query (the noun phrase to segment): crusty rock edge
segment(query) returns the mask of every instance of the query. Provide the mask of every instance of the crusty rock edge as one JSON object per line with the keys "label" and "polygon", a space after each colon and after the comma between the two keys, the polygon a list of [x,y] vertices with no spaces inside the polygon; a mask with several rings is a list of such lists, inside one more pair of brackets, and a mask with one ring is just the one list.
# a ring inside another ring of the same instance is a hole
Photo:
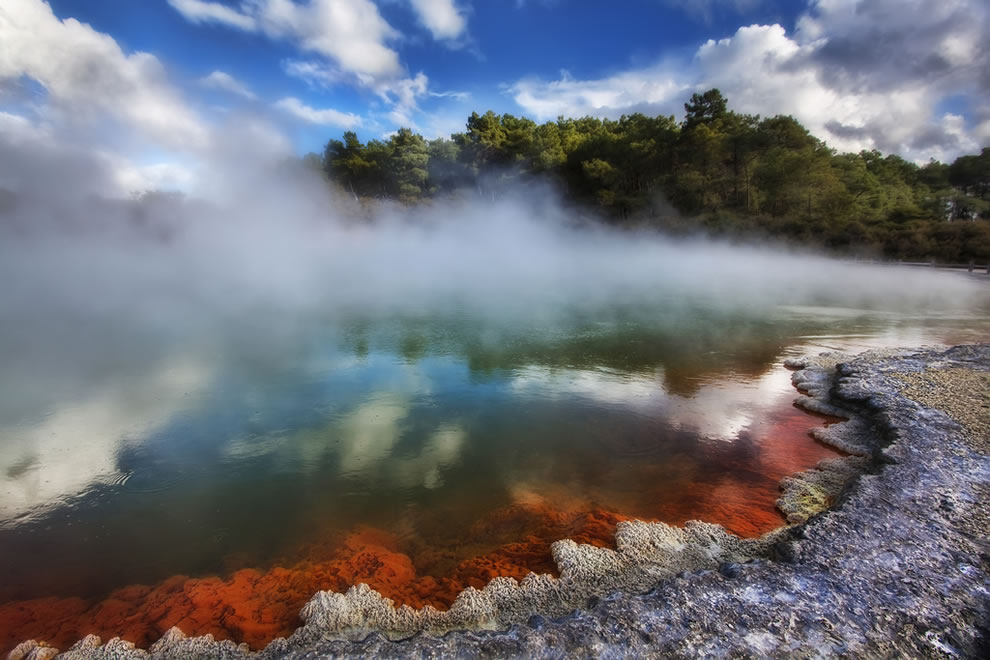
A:
{"label": "crusty rock edge", "polygon": [[[807,549],[799,537],[806,536],[804,526],[785,526],[758,539],[739,539],[716,525],[694,521],[679,529],[662,523],[620,522],[616,532],[617,551],[561,540],[551,547],[562,577],[530,575],[522,581],[498,577],[482,590],[465,589],[449,610],[394,608],[392,602],[362,584],[344,593],[318,592],[302,610],[303,626],[287,639],[277,639],[257,654],[231,642],[216,642],[210,635],[190,639],[174,628],[146,652],[116,638],[101,646],[99,638],[89,636],[60,657],[70,658],[115,657],[280,657],[284,655],[414,654],[543,654],[557,646],[540,649],[518,646],[520,630],[534,640],[551,635],[550,631],[580,622],[597,627],[602,606],[594,606],[602,597],[621,610],[649,597],[622,594],[641,594],[659,584],[669,592],[673,584],[679,588],[672,598],[636,618],[641,621],[654,617],[695,616],[702,620],[705,614],[672,602],[712,581],[711,573],[729,579],[768,567],[783,570]],[[898,433],[869,392],[869,386],[854,378],[842,355],[827,354],[788,365],[800,369],[792,376],[796,386],[808,394],[797,401],[812,411],[847,417],[849,421],[816,431],[818,439],[846,451],[850,456],[823,461],[816,468],[784,479],[779,505],[793,524],[811,519],[807,529],[822,527],[820,511],[839,500],[846,486],[862,472],[890,460],[883,445]],[[53,649],[25,641],[10,656],[16,658],[47,658],[54,654]],[[766,653],[774,649],[774,639],[759,631],[741,647],[747,653]],[[662,636],[644,635],[637,638],[644,650],[671,649]],[[863,355],[855,362],[892,361],[918,354],[907,352]],[[455,630],[506,630],[502,633],[454,632],[440,640],[431,636]],[[717,580],[707,598],[721,598]],[[586,641],[576,648],[593,653],[595,645]],[[767,585],[757,581],[749,586],[758,592]],[[546,622],[545,617],[564,617],[560,623]],[[784,562],[766,562],[766,557],[783,558]],[[397,643],[392,640],[414,635],[413,639]],[[620,627],[628,627],[629,620],[619,619]]]}

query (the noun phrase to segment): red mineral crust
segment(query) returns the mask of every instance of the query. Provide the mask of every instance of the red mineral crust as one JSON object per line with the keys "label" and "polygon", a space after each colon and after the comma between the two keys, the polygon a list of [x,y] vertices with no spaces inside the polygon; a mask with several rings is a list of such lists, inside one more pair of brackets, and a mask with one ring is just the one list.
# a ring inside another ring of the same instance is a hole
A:
{"label": "red mineral crust", "polygon": [[841,418],[813,415],[788,404],[771,413],[761,429],[757,431],[759,454],[757,459],[741,456],[735,463],[730,456],[720,456],[717,462],[721,471],[681,481],[672,486],[658,479],[657,489],[649,494],[656,504],[650,513],[657,519],[677,526],[694,519],[720,524],[736,535],[744,537],[757,537],[786,523],[784,516],[776,508],[776,501],[780,495],[779,484],[784,477],[814,467],[820,460],[841,455],[836,449],[808,439],[809,427],[840,422]]}
{"label": "red mineral crust", "polygon": [[[482,587],[492,578],[503,574],[521,579],[531,571],[552,572],[550,543],[567,535],[581,542],[608,545],[614,541],[615,524],[624,517],[604,512],[572,514],[510,506],[479,525],[476,531],[531,528],[521,541],[506,543],[486,554],[460,561],[449,578],[417,574],[413,559],[399,550],[394,536],[374,528],[361,528],[348,535],[332,560],[319,561],[304,560],[290,567],[274,567],[265,571],[242,569],[227,578],[175,576],[155,586],[130,586],[116,591],[95,604],[78,598],[46,598],[0,604],[0,646],[5,654],[23,639],[42,639],[63,650],[90,632],[105,638],[118,636],[146,648],[174,625],[190,635],[213,634],[216,638],[245,642],[255,650],[277,637],[290,635],[301,623],[297,615],[303,604],[318,590],[344,591],[352,585],[363,582],[397,602],[418,608],[430,604],[446,610],[459,592],[468,586]],[[425,550],[423,558],[429,564],[441,550]]]}

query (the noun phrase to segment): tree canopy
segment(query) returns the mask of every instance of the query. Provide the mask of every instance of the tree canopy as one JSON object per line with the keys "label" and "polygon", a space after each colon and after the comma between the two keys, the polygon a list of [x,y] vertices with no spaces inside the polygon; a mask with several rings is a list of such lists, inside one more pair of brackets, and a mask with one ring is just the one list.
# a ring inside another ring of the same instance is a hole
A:
{"label": "tree canopy", "polygon": [[672,116],[624,115],[618,119],[562,118],[542,124],[509,114],[471,113],[463,132],[429,141],[405,127],[386,140],[360,141],[352,131],[328,142],[322,155],[323,170],[331,180],[356,197],[389,198],[410,204],[467,190],[486,198],[496,197],[512,186],[532,180],[547,180],[559,186],[570,200],[593,206],[607,221],[646,223],[674,232],[701,231],[725,235],[756,235],[891,258],[961,262],[990,260],[990,147],[947,164],[935,161],[919,166],[900,157],[873,151],[837,153],[790,116],[763,117],[733,112],[718,89],[692,94],[680,123]]}

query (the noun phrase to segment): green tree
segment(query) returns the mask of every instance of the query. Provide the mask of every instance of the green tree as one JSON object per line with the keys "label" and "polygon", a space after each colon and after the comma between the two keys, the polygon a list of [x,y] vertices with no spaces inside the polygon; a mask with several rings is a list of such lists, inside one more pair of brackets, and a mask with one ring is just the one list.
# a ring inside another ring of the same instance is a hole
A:
{"label": "green tree", "polygon": [[506,139],[506,132],[499,116],[489,110],[483,115],[479,115],[475,112],[468,117],[466,139],[462,145],[462,153],[475,168],[480,169],[505,162],[505,155],[503,149]]}
{"label": "green tree", "polygon": [[[896,155],[885,155],[876,150],[838,155],[791,116],[763,118],[733,112],[718,89],[691,95],[683,122],[636,113],[613,119],[560,117],[542,124],[509,114],[471,113],[464,132],[428,142],[408,129],[401,129],[387,141],[371,140],[363,145],[352,131],[327,144],[320,164],[332,180],[356,196],[393,197],[407,203],[473,186],[481,196],[494,198],[505,186],[539,176],[565,188],[569,199],[593,205],[609,221],[648,220],[676,230],[694,228],[728,234],[753,233],[825,245],[837,250],[863,252],[903,258],[980,259],[990,242],[990,148],[977,155],[966,155],[947,165],[934,161],[920,167]],[[315,168],[318,158],[309,154],[304,163]]]}
{"label": "green tree", "polygon": [[518,118],[509,114],[504,114],[500,119],[504,133],[504,139],[502,143],[502,151],[505,162],[520,165],[531,162],[535,154],[536,142],[536,123],[527,118]]}
{"label": "green tree", "polygon": [[712,88],[702,94],[693,93],[689,102],[684,104],[686,113],[684,125],[686,129],[691,129],[700,124],[711,124],[723,118],[727,111],[727,102],[718,88]]}
{"label": "green tree", "polygon": [[966,194],[985,200],[990,199],[990,148],[983,148],[980,155],[968,155],[959,157],[949,168],[949,180],[952,185],[960,189]]}
{"label": "green tree", "polygon": [[566,155],[563,148],[559,126],[554,122],[548,122],[535,128],[534,133],[533,158],[530,164],[531,171],[538,173],[554,173],[566,162]]}
{"label": "green tree", "polygon": [[391,153],[388,163],[389,172],[394,193],[401,202],[412,202],[421,199],[426,191],[426,184],[429,177],[429,150],[424,138],[407,128],[401,128],[390,138]]}
{"label": "green tree", "polygon": [[470,174],[460,158],[461,147],[452,139],[437,138],[428,143],[428,175],[428,189],[431,194],[448,194],[471,183],[473,178]]}
{"label": "green tree", "polygon": [[376,163],[368,159],[365,148],[353,131],[344,132],[343,140],[330,140],[326,146],[323,159],[323,165],[329,177],[339,182],[355,196],[369,194],[371,182],[375,175]]}

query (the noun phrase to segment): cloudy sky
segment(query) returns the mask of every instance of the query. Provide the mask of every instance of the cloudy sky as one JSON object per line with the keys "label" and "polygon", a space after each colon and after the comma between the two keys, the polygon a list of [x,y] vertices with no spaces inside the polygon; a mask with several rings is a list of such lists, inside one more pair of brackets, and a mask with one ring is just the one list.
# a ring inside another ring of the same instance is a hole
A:
{"label": "cloudy sky", "polygon": [[984,0],[638,0],[608,3],[594,0],[40,0],[3,0],[0,4],[0,147],[29,144],[37,151],[98,153],[124,187],[185,185],[203,153],[214,149],[238,125],[237,144],[250,140],[297,153],[320,151],[328,139],[353,129],[364,139],[386,135],[400,126],[410,126],[430,138],[460,131],[469,112],[490,109],[545,120],[561,115],[617,117],[634,111],[683,117],[683,104],[692,92],[719,87],[737,112],[793,115],[838,150],[881,149],[921,162],[934,158],[946,161],[990,143],[990,5]]}

